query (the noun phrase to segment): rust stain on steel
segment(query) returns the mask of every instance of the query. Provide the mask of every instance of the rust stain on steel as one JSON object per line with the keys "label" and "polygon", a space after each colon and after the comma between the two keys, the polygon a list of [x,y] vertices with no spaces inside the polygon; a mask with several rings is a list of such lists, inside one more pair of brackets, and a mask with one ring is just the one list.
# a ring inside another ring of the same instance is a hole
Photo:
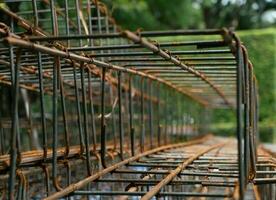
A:
{"label": "rust stain on steel", "polygon": [[168,81],[166,81],[162,79],[146,73],[132,69],[130,69],[111,64],[106,63],[95,59],[86,57],[76,54],[62,51],[57,49],[53,49],[48,47],[33,43],[20,39],[19,39],[12,37],[6,37],[5,40],[6,43],[12,45],[34,50],[52,55],[74,60],[77,61],[84,62],[89,64],[93,64],[97,66],[120,71],[125,72],[154,80],[155,80],[168,86],[174,89],[179,92],[184,94],[190,97],[198,102],[203,105],[206,106],[208,105],[208,102],[195,97],[189,92],[183,89],[178,88]]}
{"label": "rust stain on steel", "polygon": [[56,199],[61,198],[81,188],[89,183],[94,181],[104,175],[113,171],[122,166],[139,159],[142,157],[147,156],[154,153],[168,149],[182,147],[201,143],[213,136],[210,135],[206,135],[201,138],[182,143],[174,144],[167,145],[160,147],[141,153],[110,166],[80,181],[65,188],[61,191],[59,191],[43,199],[46,200],[52,200]]}
{"label": "rust stain on steel", "polygon": [[191,156],[181,164],[175,169],[171,171],[169,175],[168,175],[161,181],[147,192],[141,199],[142,200],[148,200],[157,195],[159,191],[171,181],[183,170],[190,164],[199,157],[204,154],[208,152],[217,148],[223,147],[226,143],[227,142],[221,142],[223,143],[213,145],[209,147],[204,148],[195,153],[195,155]]}
{"label": "rust stain on steel", "polygon": [[186,70],[190,72],[196,76],[200,78],[213,88],[218,94],[225,102],[228,105],[232,107],[234,106],[226,99],[226,98],[222,91],[218,88],[210,81],[206,75],[198,71],[193,68],[186,65],[174,56],[167,54],[170,52],[166,52],[147,40],[138,36],[135,34],[127,30],[123,32],[122,31],[122,36],[123,36],[135,42],[135,43],[139,43],[145,47],[151,50],[155,53],[156,53],[162,57],[167,60],[169,60],[177,66],[181,67],[181,68]]}
{"label": "rust stain on steel", "polygon": [[[5,8],[1,7],[0,8],[0,9],[4,11],[7,14],[16,20],[20,26],[27,30],[31,30],[30,29],[34,31],[34,34],[45,37],[49,36],[49,33],[47,33],[38,27],[34,27],[27,21],[9,10]],[[174,85],[164,80],[160,81],[159,77],[152,80],[157,80],[163,83],[174,89],[179,92],[183,93],[183,94],[188,96],[192,99],[196,101],[205,106],[208,106],[209,102],[204,100],[197,97],[196,97],[191,93],[187,90],[183,89],[179,89],[178,87],[172,86]],[[56,45],[58,49],[59,48],[66,50],[67,49],[62,43],[54,42],[54,45]],[[141,76],[141,74],[135,73],[133,74],[137,74]],[[113,21],[112,24],[114,21],[114,20],[110,20]],[[109,18],[112,19],[114,18]],[[96,65],[99,66],[101,65]],[[98,5],[97,3],[96,5]],[[120,31],[120,28],[119,29]]]}

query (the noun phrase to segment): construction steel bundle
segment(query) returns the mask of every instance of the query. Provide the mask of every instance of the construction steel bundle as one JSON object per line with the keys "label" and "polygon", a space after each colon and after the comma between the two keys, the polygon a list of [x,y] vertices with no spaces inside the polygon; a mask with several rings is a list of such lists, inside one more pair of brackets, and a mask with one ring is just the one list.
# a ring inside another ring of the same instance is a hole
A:
{"label": "construction steel bundle", "polygon": [[[245,48],[235,33],[228,29],[153,31],[138,30],[133,32],[121,28],[109,14],[108,10],[104,4],[95,0],[5,0],[0,5],[1,20],[0,27],[1,40],[0,45],[0,101],[0,195],[2,199],[81,199],[85,197],[89,199],[158,199],[235,198],[275,199],[276,165],[275,155],[262,148],[258,148],[258,95],[257,82]],[[217,137],[208,134],[208,125],[212,123],[211,113],[214,108],[224,108],[236,114],[237,126],[236,139]]]}

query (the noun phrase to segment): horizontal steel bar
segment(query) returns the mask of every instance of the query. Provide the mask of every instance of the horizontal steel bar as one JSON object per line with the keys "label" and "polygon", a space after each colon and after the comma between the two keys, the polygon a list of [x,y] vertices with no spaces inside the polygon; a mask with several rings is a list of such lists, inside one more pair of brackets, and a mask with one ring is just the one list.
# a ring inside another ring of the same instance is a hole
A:
{"label": "horizontal steel bar", "polygon": [[[235,61],[235,57],[231,57],[219,56],[215,57],[213,56],[209,56],[207,57],[179,57],[178,59],[182,61],[216,61]],[[115,59],[110,59],[109,62],[140,62],[138,63],[144,62],[155,61],[159,61],[168,62],[162,58],[113,58]]]}
{"label": "horizontal steel bar", "polygon": [[203,142],[207,138],[211,136],[206,136],[204,137],[196,140],[192,140],[188,142],[184,143],[180,143],[172,145],[167,145],[160,147],[141,153],[117,163],[106,168],[76,183],[72,184],[65,188],[61,191],[57,192],[52,195],[48,196],[45,200],[51,200],[63,197],[85,186],[89,183],[98,179],[106,174],[110,173],[123,166],[129,163],[137,160],[148,155],[153,154],[160,151],[165,151],[163,150],[174,148],[196,144]]}
{"label": "horizontal steel bar", "polygon": [[[223,198],[230,197],[233,195],[231,194],[213,193],[206,193],[180,192],[161,192],[156,195],[158,196],[174,196],[185,197],[183,196],[190,197],[216,197]],[[101,195],[105,196],[118,195],[138,196],[142,196],[148,193],[144,192],[136,192],[118,191],[77,191],[72,194],[73,195]]]}
{"label": "horizontal steel bar", "polygon": [[[210,186],[227,187],[235,187],[235,181],[226,181],[228,182],[214,180],[210,181],[206,180],[174,180],[170,182],[169,185],[187,185],[198,184],[206,186]],[[99,182],[105,182],[118,183],[123,182],[121,183],[132,182],[136,184],[148,184],[150,185],[155,184],[163,180],[161,179],[148,180],[136,179],[127,179],[117,178],[112,179],[108,178],[110,179],[100,179],[96,181]]]}
{"label": "horizontal steel bar", "polygon": [[[179,173],[180,176],[184,175],[185,176],[202,176],[219,177],[237,178],[238,178],[238,174],[229,173],[229,174],[213,172],[190,172],[186,171],[188,172],[183,172]],[[163,174],[168,174],[171,172],[169,171],[164,171],[166,170],[160,171],[162,170],[156,171],[148,171],[130,170],[116,170],[112,172],[114,173],[127,174]]]}
{"label": "horizontal steel bar", "polygon": [[[185,50],[179,51],[171,51],[171,55],[189,55],[214,54],[229,54],[232,52],[228,49],[222,49],[218,50],[189,50],[183,51]],[[119,57],[136,56],[153,56],[156,54],[153,52],[115,52],[113,53],[103,53],[93,54],[93,57]]]}
{"label": "horizontal steel bar", "polygon": [[[158,37],[163,36],[190,35],[213,35],[222,34],[224,31],[221,29],[206,30],[208,29],[204,30],[184,30],[164,31],[144,31],[140,32],[140,35],[146,37]],[[65,36],[67,35],[61,36],[49,36],[45,37],[35,36],[29,36],[28,39],[32,41],[46,41],[63,40],[82,39],[88,39],[107,38],[115,38],[122,37],[122,33],[103,33],[99,34],[81,35],[75,35]]]}
{"label": "horizontal steel bar", "polygon": [[276,178],[255,178],[253,181],[253,182],[255,185],[270,184],[276,184]]}
{"label": "horizontal steel bar", "polygon": [[[187,46],[191,46],[195,45],[199,47],[207,46],[212,47],[219,47],[226,46],[225,42],[222,40],[214,40],[212,41],[193,41],[175,42],[164,42],[157,44],[161,47],[172,47]],[[70,51],[89,51],[94,50],[92,51],[103,50],[113,50],[128,49],[139,48],[143,48],[141,45],[137,44],[122,44],[118,45],[100,46],[81,47],[71,47],[67,49]]]}
{"label": "horizontal steel bar", "polygon": [[[200,70],[224,70],[233,71],[237,68],[235,67],[216,66],[202,66],[204,67],[193,66],[195,69]],[[149,70],[153,71],[158,70],[156,71],[161,70],[178,70],[182,68],[178,67],[174,66],[176,67],[171,66],[173,67],[161,67],[157,66],[155,67],[144,67],[134,68],[137,70]],[[184,72],[186,71],[184,70],[183,70]]]}

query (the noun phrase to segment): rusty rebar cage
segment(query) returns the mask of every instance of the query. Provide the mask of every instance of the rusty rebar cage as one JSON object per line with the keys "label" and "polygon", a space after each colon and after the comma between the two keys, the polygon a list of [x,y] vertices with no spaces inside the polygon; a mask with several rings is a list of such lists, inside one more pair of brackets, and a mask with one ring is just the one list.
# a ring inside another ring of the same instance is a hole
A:
{"label": "rusty rebar cage", "polygon": [[[122,29],[109,14],[104,4],[95,0],[5,0],[0,5],[1,18],[0,29],[1,34],[0,55],[1,108],[0,113],[0,194],[3,199],[48,199],[67,198],[81,199],[85,196],[89,199],[161,198],[165,199],[186,198],[190,199],[202,197],[211,198],[229,198],[242,199],[250,194],[250,187],[254,192],[255,198],[275,199],[275,157],[264,149],[257,149],[258,127],[258,97],[257,82],[245,48],[235,33],[228,29],[153,31],[143,31],[139,29],[135,32]],[[212,122],[211,113],[214,108],[223,108],[236,111],[237,125],[237,140],[210,136],[208,126]]]}

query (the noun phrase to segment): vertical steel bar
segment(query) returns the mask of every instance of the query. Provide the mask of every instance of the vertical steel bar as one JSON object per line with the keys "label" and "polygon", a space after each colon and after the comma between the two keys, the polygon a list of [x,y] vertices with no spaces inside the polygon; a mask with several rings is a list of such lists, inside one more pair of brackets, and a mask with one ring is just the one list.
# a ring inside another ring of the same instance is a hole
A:
{"label": "vertical steel bar", "polygon": [[71,66],[73,67],[74,83],[75,95],[76,99],[77,115],[77,120],[79,132],[80,148],[80,154],[83,154],[84,150],[84,145],[83,132],[82,123],[81,114],[80,105],[79,92],[79,88],[77,80],[77,70],[74,64]]}
{"label": "vertical steel bar", "polygon": [[124,152],[123,153],[124,138],[123,128],[122,113],[122,96],[121,79],[121,73],[122,72],[118,71],[118,98],[119,114],[119,130],[120,146],[120,156],[123,161],[124,157],[123,154]]}
{"label": "vertical steel bar", "polygon": [[107,166],[105,161],[106,147],[106,132],[105,115],[105,77],[106,69],[104,68],[102,68],[102,72],[101,89],[101,159],[102,165],[105,169]]}
{"label": "vertical steel bar", "polygon": [[183,104],[185,100],[184,101],[184,97],[183,100],[181,102],[181,112],[180,110],[181,116],[180,114],[181,119],[180,117],[181,123],[181,134],[183,138],[185,137],[184,126],[185,128],[184,123],[184,105]]}
{"label": "vertical steel bar", "polygon": [[[70,30],[69,19],[69,13],[68,4],[68,0],[64,0],[65,17],[65,31],[67,36],[71,35],[70,34]],[[69,48],[70,44],[70,40],[67,40],[67,45]]]}
{"label": "vertical steel bar", "polygon": [[[67,178],[66,183],[68,187],[71,183],[71,166],[69,162],[67,161],[65,162],[66,170],[66,171]],[[71,197],[66,197],[67,200],[70,200]]]}
{"label": "vertical steel bar", "polygon": [[87,92],[85,84],[85,67],[84,63],[81,63],[81,79],[82,97],[82,106],[83,110],[84,128],[84,134],[85,148],[86,160],[87,172],[90,177],[91,173],[91,169],[90,156],[90,146],[88,130],[88,124],[87,107],[87,101],[86,94]]}
{"label": "vertical steel bar", "polygon": [[[243,48],[242,47],[243,55],[243,62],[244,71],[243,69],[244,78],[243,83],[244,81],[244,89],[243,93],[244,99],[244,114],[243,112],[244,118],[244,160],[244,164],[245,178],[248,179],[249,173],[250,152],[249,151],[249,84],[248,69],[248,65],[247,56]],[[246,179],[245,187],[246,187],[247,181]]]}
{"label": "vertical steel bar", "polygon": [[141,77],[140,89],[141,93],[140,102],[141,100],[141,112],[140,110],[141,116],[141,127],[140,142],[140,149],[142,153],[144,151],[144,147],[145,133],[144,115],[144,79],[145,78]]}
{"label": "vertical steel bar", "polygon": [[44,183],[46,186],[46,196],[49,196],[50,192],[50,186],[49,173],[48,166],[46,165],[42,165],[42,168],[45,175],[45,183]]}
{"label": "vertical steel bar", "polygon": [[[99,7],[99,3],[97,0],[96,3],[98,5],[95,5],[96,7],[97,21],[98,25],[97,23],[98,27],[98,33],[101,34],[102,32],[101,16],[101,13]],[[99,44],[101,47],[102,43],[102,39],[99,39]],[[102,55],[103,51],[103,50],[101,50],[100,52]],[[103,60],[103,58],[100,58],[100,60]]]}
{"label": "vertical steel bar", "polygon": [[51,18],[52,34],[52,35],[57,36],[58,34],[57,22],[56,18],[57,19],[55,6],[55,2],[54,0],[50,0],[50,4]]}
{"label": "vertical steel bar", "polygon": [[[9,199],[14,199],[14,191],[16,175],[16,163],[18,151],[17,140],[19,132],[18,133],[19,128],[18,121],[18,109],[19,93],[19,89],[20,69],[20,62],[21,50],[19,49],[17,53],[17,56],[16,61],[14,65],[14,82],[12,85],[12,90],[13,88],[12,95],[12,125],[11,129],[10,146],[10,161],[9,182],[8,189],[9,195]],[[12,64],[14,61],[12,56],[10,60]]]}
{"label": "vertical steel bar", "polygon": [[164,116],[165,120],[164,118],[165,122],[165,144],[168,144],[168,119],[169,115],[168,106],[169,102],[168,101],[168,92],[166,87],[164,91],[165,93],[165,103]]}
{"label": "vertical steel bar", "polygon": [[[130,88],[127,88],[128,81],[128,77],[126,72],[124,77],[123,75],[123,77],[122,82],[124,83],[125,82],[123,89],[124,93],[122,101],[123,108],[122,106],[123,118],[123,125],[124,141],[126,145],[125,148],[131,151],[131,137],[129,137],[131,134],[128,127],[129,127],[128,112],[129,114],[129,95],[127,91]],[[125,113],[127,114],[124,114]],[[126,127],[128,128],[125,128]]]}
{"label": "vertical steel bar", "polygon": [[88,86],[89,98],[89,102],[91,118],[91,130],[92,136],[93,150],[96,151],[96,145],[97,141],[96,136],[96,127],[95,122],[94,107],[93,102],[92,85],[91,77],[91,73],[88,69]]}
{"label": "vertical steel bar", "polygon": [[[44,161],[46,160],[47,156],[47,140],[46,125],[45,112],[44,91],[43,74],[42,63],[42,59],[41,52],[38,52],[37,54],[37,58],[38,64],[37,62],[38,69],[39,87],[40,106],[41,114],[42,133],[43,152]],[[38,22],[39,18],[38,17],[37,4],[35,0],[32,0],[33,11],[34,17],[34,26],[37,27],[38,27]]]}
{"label": "vertical steel bar", "polygon": [[175,97],[177,102],[176,105],[176,128],[177,136],[177,140],[180,139],[181,133],[181,126],[180,128],[181,124],[181,114],[180,103],[180,99],[178,94],[174,94],[177,96]]}
{"label": "vertical steel bar", "polygon": [[255,122],[254,115],[256,111],[254,105],[255,107],[255,100],[254,96],[253,75],[253,67],[249,62],[249,131],[250,139],[249,143],[250,149],[250,156],[251,160],[250,165],[250,180],[254,179],[256,175],[257,167],[256,168],[257,158],[256,160],[257,156],[256,147],[257,146],[256,142],[255,133]]}
{"label": "vertical steel bar", "polygon": [[36,1],[37,2],[36,0],[32,0],[32,4],[34,19],[34,26],[37,27],[38,27],[38,16],[37,5]]}
{"label": "vertical steel bar", "polygon": [[129,98],[129,123],[130,131],[131,147],[131,155],[134,156],[135,154],[135,140],[134,142],[135,138],[134,134],[133,119],[133,111],[132,94],[132,76],[133,75],[129,74],[129,92],[128,90]]}
{"label": "vertical steel bar", "polygon": [[[88,24],[89,34],[91,35],[93,34],[92,23],[91,8],[91,1],[87,1],[87,10],[88,20]],[[92,48],[93,45],[93,41],[91,37],[89,40],[89,44]]]}
{"label": "vertical steel bar", "polygon": [[44,90],[43,77],[42,60],[41,53],[39,52],[37,53],[38,65],[39,81],[40,105],[41,115],[42,133],[43,147],[44,155],[44,159],[46,159],[47,155],[47,140],[46,123],[45,113]]}
{"label": "vertical steel bar", "polygon": [[[175,141],[175,135],[174,122],[173,118],[175,114],[174,106],[173,108],[172,105],[169,104],[169,110],[168,114],[169,116],[170,132],[169,136],[170,140],[169,142],[172,143]],[[168,97],[170,97],[169,101],[172,101],[172,98],[171,98],[173,95],[171,91],[169,91],[170,96]]]}
{"label": "vertical steel bar", "polygon": [[61,71],[61,67],[59,66],[58,68],[60,84],[59,86],[60,90],[61,103],[63,120],[64,129],[65,151],[65,156],[67,157],[69,153],[70,149],[69,134],[68,126],[67,113],[65,99],[65,93],[64,88],[62,75]]}
{"label": "vertical steel bar", "polygon": [[57,64],[58,60],[55,56],[54,62],[55,62],[53,69],[53,103],[53,114],[52,112],[53,118],[53,143],[52,145],[53,153],[52,168],[53,184],[58,191],[59,189],[59,187],[57,181],[57,155],[58,137],[58,69]]}
{"label": "vertical steel bar", "polygon": [[[53,142],[52,146],[53,152],[52,168],[53,184],[56,190],[60,190],[61,189],[59,186],[57,178],[57,156],[58,136],[58,98],[59,78],[59,73],[60,61],[58,56],[54,56],[53,75],[53,109],[52,113],[53,117]],[[50,5],[52,28],[52,34],[55,36],[59,35],[58,34],[58,28],[56,12],[54,0],[50,0]]]}
{"label": "vertical steel bar", "polygon": [[161,102],[160,95],[160,83],[157,83],[157,136],[158,146],[162,145],[161,144],[161,132],[162,130],[161,131],[160,117],[161,113],[160,108],[160,100]]}
{"label": "vertical steel bar", "polygon": [[[80,18],[80,11],[81,13],[80,7],[79,0],[75,0],[76,11],[77,25],[78,30],[78,34],[81,35],[82,33]],[[79,41],[79,46],[82,47],[83,43],[82,44],[82,39],[77,40]]]}
{"label": "vertical steel bar", "polygon": [[237,64],[237,80],[236,78],[237,84],[237,94],[236,99],[237,97],[236,104],[237,110],[236,114],[237,124],[237,130],[238,150],[239,172],[239,198],[242,200],[244,199],[244,186],[245,182],[244,177],[244,144],[243,137],[244,139],[243,128],[243,124],[242,122],[243,116],[242,91],[242,74],[243,60],[242,55],[241,48],[239,44],[237,44],[237,50],[236,54]]}
{"label": "vertical steel bar", "polygon": [[[253,128],[254,132],[253,133],[254,147],[255,147],[254,151],[255,159],[255,163],[257,163],[257,150],[256,146],[258,145],[259,141],[259,131],[258,127],[259,113],[259,106],[258,91],[257,82],[254,76],[253,78],[252,89],[252,99],[254,99],[253,102],[254,102],[253,107],[254,114],[253,115]],[[255,174],[257,169],[256,166],[256,165],[254,165],[255,167]],[[253,72],[252,71],[252,75],[253,77]]]}
{"label": "vertical steel bar", "polygon": [[116,135],[117,125],[116,127],[117,123],[116,118],[115,107],[112,107],[116,105],[117,98],[115,97],[114,96],[114,92],[115,88],[111,85],[111,87],[109,87],[110,93],[110,103],[112,106],[111,116],[112,124],[112,128],[113,144],[113,148],[115,152],[117,148],[117,139]]}
{"label": "vertical steel bar", "polygon": [[153,126],[153,109],[151,97],[152,97],[152,83],[150,79],[148,82],[148,90],[149,90],[148,92],[149,98],[148,102],[149,106],[149,123],[150,139],[150,147],[152,150],[153,146],[154,135],[153,131],[154,133]]}

